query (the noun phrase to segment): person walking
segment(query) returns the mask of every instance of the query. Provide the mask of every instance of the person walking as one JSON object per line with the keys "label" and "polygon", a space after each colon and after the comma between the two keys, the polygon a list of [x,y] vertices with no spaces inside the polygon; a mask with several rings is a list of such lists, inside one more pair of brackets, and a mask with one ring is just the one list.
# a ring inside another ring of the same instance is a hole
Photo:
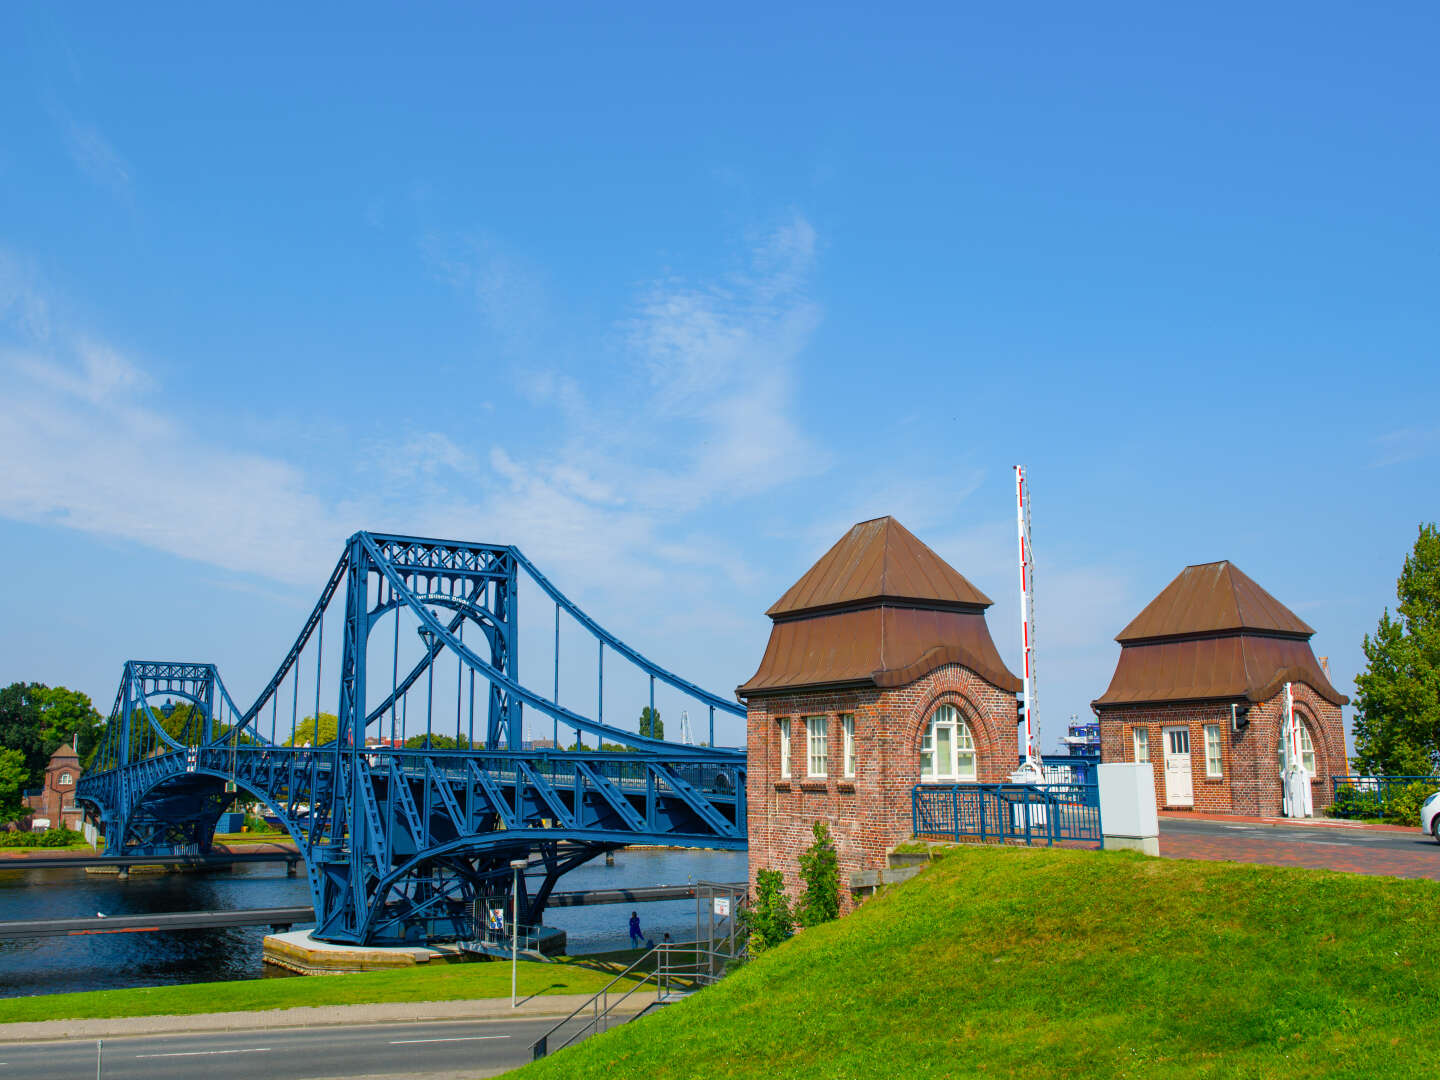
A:
{"label": "person walking", "polygon": [[632,911],[629,921],[629,932],[632,944],[632,948],[638,948],[642,945],[644,941],[639,919],[638,912]]}

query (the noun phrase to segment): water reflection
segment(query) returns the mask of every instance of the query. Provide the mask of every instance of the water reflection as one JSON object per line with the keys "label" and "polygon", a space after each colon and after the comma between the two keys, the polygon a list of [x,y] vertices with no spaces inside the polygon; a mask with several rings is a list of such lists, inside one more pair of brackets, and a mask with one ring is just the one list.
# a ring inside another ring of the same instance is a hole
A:
{"label": "water reflection", "polygon": [[[111,934],[0,943],[0,997],[85,990],[251,978],[288,976],[260,961],[260,944],[268,928],[251,927],[138,934]],[[240,865],[227,873],[138,875],[123,883],[112,875],[94,875],[72,870],[0,870],[0,920],[77,917],[180,911],[292,906],[310,903],[305,877],[286,878],[283,865]],[[746,853],[631,849],[617,852],[611,868],[601,858],[566,875],[558,888],[565,890],[680,884],[695,880],[744,881],[747,873]],[[627,921],[632,907],[608,905],[552,910],[545,922],[567,930],[572,954],[628,947]],[[694,936],[695,901],[668,901],[637,906],[645,933],[657,941],[668,931],[676,941]]]}

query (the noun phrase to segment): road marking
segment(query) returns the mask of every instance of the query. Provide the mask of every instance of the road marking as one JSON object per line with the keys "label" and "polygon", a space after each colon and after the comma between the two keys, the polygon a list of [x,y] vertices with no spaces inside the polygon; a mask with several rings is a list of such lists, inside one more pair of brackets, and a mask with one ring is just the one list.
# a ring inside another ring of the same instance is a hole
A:
{"label": "road marking", "polygon": [[258,1052],[270,1052],[271,1048],[244,1048],[242,1049],[235,1049],[204,1051],[158,1053],[153,1054],[135,1055],[136,1059],[194,1056],[204,1056],[238,1054]]}
{"label": "road marking", "polygon": [[487,1035],[485,1036],[451,1037],[423,1038],[419,1039],[391,1040],[390,1045],[448,1042],[475,1041],[502,1039],[508,1039],[511,1035]]}

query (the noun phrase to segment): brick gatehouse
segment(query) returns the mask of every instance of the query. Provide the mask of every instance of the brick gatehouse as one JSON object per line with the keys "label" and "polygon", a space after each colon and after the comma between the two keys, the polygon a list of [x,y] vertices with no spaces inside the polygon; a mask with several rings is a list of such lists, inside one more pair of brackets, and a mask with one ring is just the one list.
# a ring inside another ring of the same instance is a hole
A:
{"label": "brick gatehouse", "polygon": [[1186,567],[1116,638],[1123,648],[1109,689],[1092,704],[1100,722],[1102,762],[1150,762],[1154,768],[1157,803],[1161,809],[1208,811],[1269,816],[1282,812],[1280,745],[1285,683],[1289,682],[1301,725],[1302,758],[1310,777],[1314,808],[1318,811],[1332,801],[1330,776],[1348,771],[1341,706],[1349,700],[1333,687],[1308,643],[1315,631],[1234,565],[1225,561]]}
{"label": "brick gatehouse", "polygon": [[1003,782],[1017,767],[1017,678],[1005,667],[991,638],[983,613],[993,602],[895,520],[887,516],[857,524],[767,611],[774,625],[757,673],[736,691],[748,706],[748,824],[751,878],[761,869],[782,870],[791,895],[799,894],[798,855],[812,842],[811,824],[827,821],[838,847],[844,910],[853,905],[845,886],[853,872],[882,868],[887,850],[911,835],[912,787],[923,780]]}

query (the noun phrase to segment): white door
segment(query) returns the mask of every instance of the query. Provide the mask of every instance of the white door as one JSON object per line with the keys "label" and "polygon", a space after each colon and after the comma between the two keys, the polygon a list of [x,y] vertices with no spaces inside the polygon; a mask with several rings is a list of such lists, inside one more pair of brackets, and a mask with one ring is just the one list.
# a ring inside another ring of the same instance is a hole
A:
{"label": "white door", "polygon": [[1164,729],[1165,741],[1165,751],[1164,755],[1166,804],[1170,806],[1193,806],[1193,787],[1189,732],[1187,727],[1168,727]]}

